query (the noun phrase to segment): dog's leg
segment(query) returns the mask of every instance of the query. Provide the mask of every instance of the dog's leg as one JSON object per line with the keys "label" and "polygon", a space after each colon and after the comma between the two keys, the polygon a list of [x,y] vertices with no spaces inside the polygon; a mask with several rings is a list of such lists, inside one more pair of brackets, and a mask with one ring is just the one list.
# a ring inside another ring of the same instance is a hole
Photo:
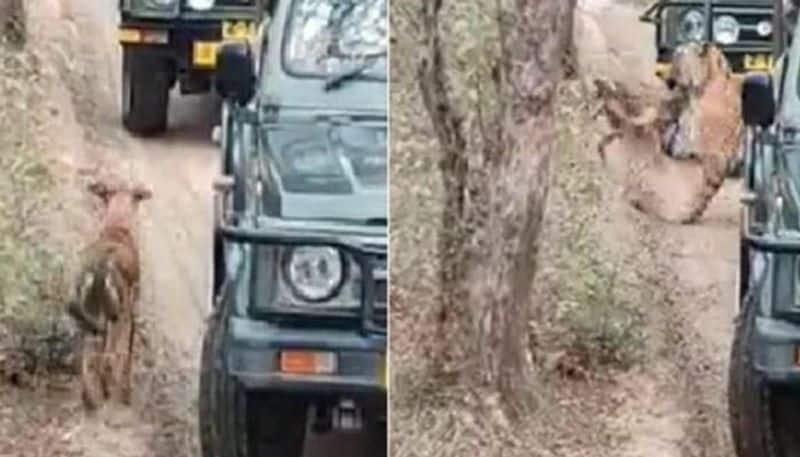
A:
{"label": "dog's leg", "polygon": [[119,339],[121,331],[125,324],[125,319],[121,318],[111,325],[110,334],[110,343],[107,355],[107,359],[109,390],[109,397],[115,401],[119,398],[120,382],[121,381],[119,372],[120,362]]}
{"label": "dog's leg", "polygon": [[122,297],[119,319],[111,325],[112,330],[110,331],[111,341],[111,347],[110,354],[113,361],[110,366],[112,387],[112,395],[115,401],[126,404],[130,404],[130,396],[128,392],[130,364],[130,347],[131,343],[130,338],[134,327],[131,305],[131,301],[132,295],[130,289],[126,287],[126,292]]}
{"label": "dog's leg", "polygon": [[85,409],[91,412],[97,409],[102,401],[103,393],[102,371],[103,367],[101,356],[98,352],[98,345],[96,341],[85,341],[81,364],[81,378],[82,398]]}
{"label": "dog's leg", "polygon": [[106,321],[106,326],[104,338],[104,344],[102,360],[104,394],[106,399],[110,399],[115,398],[119,383],[117,379],[116,366],[118,365],[117,358],[117,341],[119,332],[118,328],[120,324],[118,319],[116,322]]}
{"label": "dog's leg", "polygon": [[137,292],[138,286],[133,286],[129,299],[129,304],[130,316],[129,314],[130,323],[128,337],[128,345],[125,360],[124,384],[122,392],[122,402],[127,405],[130,405],[132,401],[132,385],[134,350],[136,327],[136,308],[138,294]]}

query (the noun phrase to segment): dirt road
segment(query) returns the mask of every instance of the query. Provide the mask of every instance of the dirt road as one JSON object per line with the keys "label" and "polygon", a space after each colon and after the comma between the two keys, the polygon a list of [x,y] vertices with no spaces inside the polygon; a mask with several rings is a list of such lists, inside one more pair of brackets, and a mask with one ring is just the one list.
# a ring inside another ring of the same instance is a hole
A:
{"label": "dirt road", "polygon": [[[672,457],[695,455],[730,456],[732,452],[727,429],[727,412],[724,400],[729,349],[733,328],[738,206],[736,199],[740,184],[738,180],[728,181],[704,215],[696,225],[675,225],[659,222],[635,212],[620,200],[614,207],[611,224],[620,239],[636,238],[642,256],[650,256],[666,294],[667,307],[650,312],[660,322],[658,332],[663,334],[665,360],[656,355],[645,373],[632,375],[626,382],[629,386],[629,396],[622,411],[620,425],[632,439],[620,453],[625,456]],[[652,28],[637,21],[641,8],[614,0],[581,0],[577,31],[584,74],[620,79],[652,80],[651,71],[655,57]]]}
{"label": "dirt road", "polygon": [[[61,135],[73,136],[74,150],[64,152],[64,160],[79,168],[106,169],[145,183],[153,190],[153,198],[142,205],[143,288],[141,306],[143,314],[152,327],[150,344],[159,346],[157,353],[163,353],[163,360],[154,363],[144,386],[140,386],[134,411],[111,409],[96,418],[84,419],[68,434],[70,446],[77,455],[118,455],[122,457],[198,455],[195,431],[195,407],[200,346],[208,304],[208,268],[210,250],[211,180],[216,168],[218,151],[211,141],[211,129],[218,122],[219,103],[213,96],[171,97],[169,133],[160,138],[147,140],[131,137],[121,127],[119,116],[120,49],[116,41],[117,2],[98,2],[94,0],[37,0],[29,3],[34,45],[49,49],[49,57],[62,60],[59,70],[63,75],[65,99],[57,109],[72,112],[78,132],[67,129]],[[307,444],[306,456],[323,456],[335,448],[337,455],[358,455],[359,437],[332,435],[323,439],[312,436]]]}

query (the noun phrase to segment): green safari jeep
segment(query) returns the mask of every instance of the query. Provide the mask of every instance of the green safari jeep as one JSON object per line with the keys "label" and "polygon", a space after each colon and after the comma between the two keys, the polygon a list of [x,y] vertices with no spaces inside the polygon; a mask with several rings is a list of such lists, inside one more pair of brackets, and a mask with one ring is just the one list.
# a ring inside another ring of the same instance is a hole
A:
{"label": "green safari jeep", "polygon": [[216,68],[216,52],[220,43],[235,40],[255,40],[256,25],[271,2],[267,0],[119,0],[119,13],[118,40],[122,47],[122,121],[126,129],[135,134],[148,135],[163,133],[167,129],[170,91],[177,81],[182,95],[211,92]]}
{"label": "green safari jeep", "polygon": [[[800,455],[800,434],[796,431],[800,415],[800,192],[800,82],[800,40],[779,44],[785,51],[777,60],[773,72],[748,74],[743,82],[742,117],[745,124],[752,132],[745,156],[740,222],[739,261],[737,272],[736,319],[729,366],[728,389],[730,428],[737,457],[787,457]],[[797,34],[798,26],[794,23],[792,36]]]}
{"label": "green safari jeep", "polygon": [[308,436],[334,432],[339,438],[349,434],[365,449],[357,455],[387,456],[388,174],[388,0],[279,0],[262,26],[261,43],[227,43],[219,49],[217,87],[224,100],[221,126],[219,176],[215,182],[214,219],[212,226],[210,316],[203,343],[199,396],[199,424],[203,457],[301,457]]}

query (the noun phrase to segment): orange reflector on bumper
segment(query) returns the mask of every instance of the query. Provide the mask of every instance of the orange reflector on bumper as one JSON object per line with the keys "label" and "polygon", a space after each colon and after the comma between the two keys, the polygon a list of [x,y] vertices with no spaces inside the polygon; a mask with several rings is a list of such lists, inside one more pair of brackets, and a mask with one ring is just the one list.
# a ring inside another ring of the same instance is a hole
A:
{"label": "orange reflector on bumper", "polygon": [[291,350],[288,351],[282,351],[280,355],[280,368],[283,373],[292,374],[332,374],[336,372],[337,366],[336,353],[326,352]]}
{"label": "orange reflector on bumper", "polygon": [[121,28],[118,32],[118,38],[121,43],[134,43],[157,44],[167,44],[169,41],[169,36],[167,31],[161,30],[149,30],[129,29]]}

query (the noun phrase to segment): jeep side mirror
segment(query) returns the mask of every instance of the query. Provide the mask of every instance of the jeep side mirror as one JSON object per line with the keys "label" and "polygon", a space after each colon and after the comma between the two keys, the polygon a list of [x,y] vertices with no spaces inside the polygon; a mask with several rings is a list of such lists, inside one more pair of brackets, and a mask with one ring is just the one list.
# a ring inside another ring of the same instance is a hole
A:
{"label": "jeep side mirror", "polygon": [[758,126],[764,128],[769,127],[773,123],[776,109],[774,97],[774,93],[771,75],[764,73],[755,73],[745,77],[742,88],[742,118],[745,125],[750,126]]}
{"label": "jeep side mirror", "polygon": [[253,57],[248,43],[241,42],[224,43],[217,51],[217,64],[216,88],[219,94],[224,98],[232,100],[240,105],[245,105],[251,100],[255,93],[255,74]]}

